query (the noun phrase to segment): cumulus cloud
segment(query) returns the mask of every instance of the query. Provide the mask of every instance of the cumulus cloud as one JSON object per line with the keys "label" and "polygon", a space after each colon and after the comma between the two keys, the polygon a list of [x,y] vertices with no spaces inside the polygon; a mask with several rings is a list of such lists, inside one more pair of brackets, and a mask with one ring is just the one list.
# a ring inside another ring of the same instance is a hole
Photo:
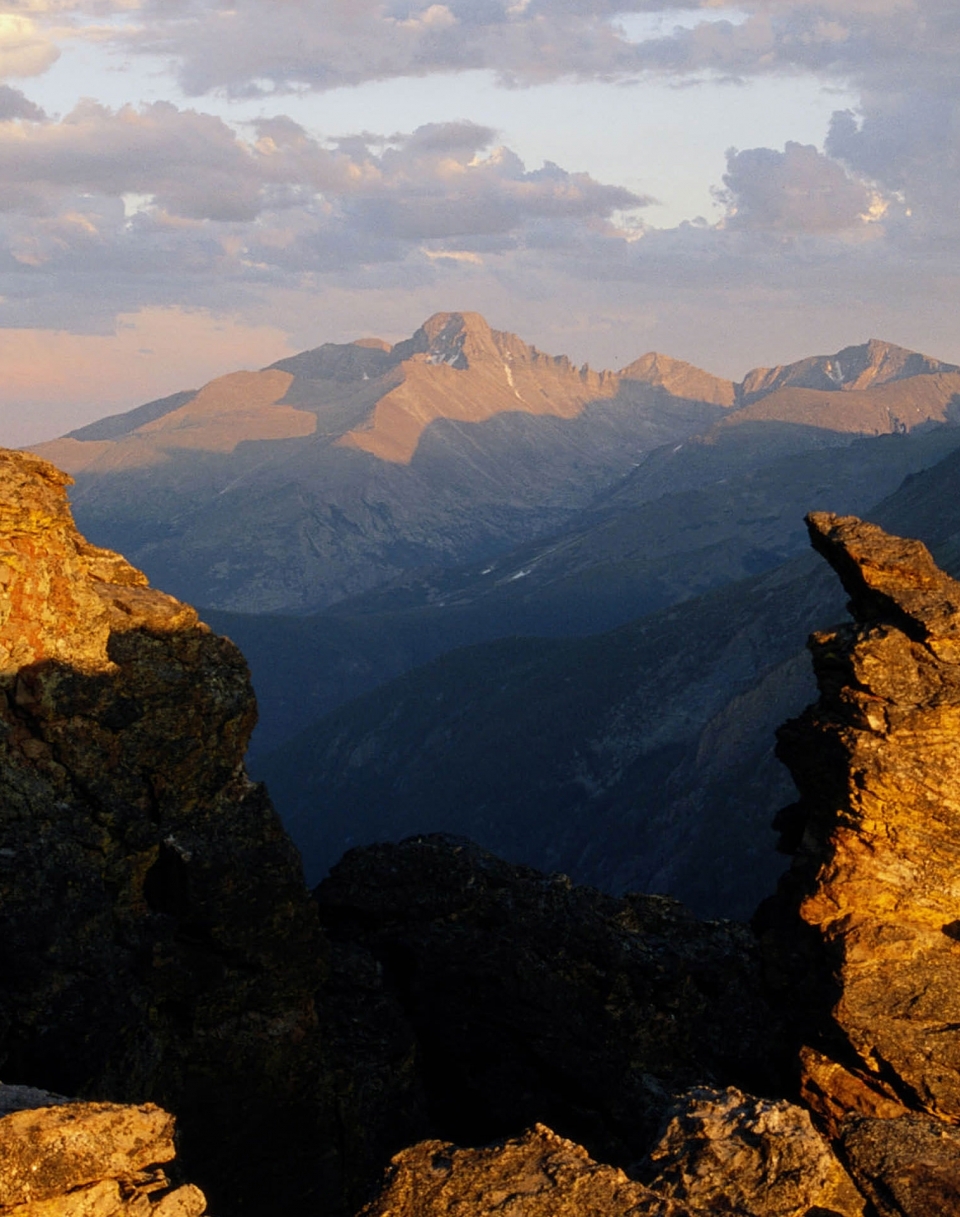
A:
{"label": "cumulus cloud", "polygon": [[22,119],[34,122],[40,122],[45,120],[46,116],[43,110],[29,99],[19,90],[6,85],[0,85],[0,122]]}
{"label": "cumulus cloud", "polygon": [[84,325],[99,308],[104,317],[138,304],[210,303],[270,287],[302,287],[313,276],[344,274],[379,279],[401,264],[410,281],[434,275],[443,260],[478,265],[486,255],[536,244],[568,245],[578,232],[608,229],[617,213],[641,207],[647,199],[551,164],[530,172],[510,150],[495,145],[495,132],[470,122],[432,124],[405,135],[355,137],[325,146],[286,117],[261,121],[245,140],[220,119],[163,103],[114,110],[86,101],[59,122],[0,124],[0,265],[5,275],[4,322],[73,326],[78,303]]}
{"label": "cumulus cloud", "polygon": [[84,21],[97,14],[96,33],[124,50],[163,55],[189,93],[241,96],[326,89],[394,77],[483,68],[514,86],[567,77],[629,82],[648,72],[684,82],[804,73],[860,93],[857,111],[836,114],[823,150],[796,143],[730,152],[721,192],[723,219],[658,232],[623,217],[649,200],[553,164],[531,170],[488,129],[468,122],[432,124],[410,134],[359,135],[323,143],[288,118],[267,119],[241,134],[215,116],[163,104],[115,111],[88,102],[60,122],[49,122],[16,90],[0,91],[0,264],[6,277],[0,324],[111,325],[114,313],[148,304],[255,308],[289,299],[289,318],[329,292],[425,299],[438,284],[451,287],[443,305],[462,306],[483,283],[489,299],[534,301],[561,316],[571,299],[584,299],[597,316],[612,298],[698,331],[742,307],[741,329],[780,314],[800,333],[800,316],[844,317],[844,301],[909,299],[905,315],[931,317],[915,284],[935,279],[943,301],[960,279],[960,97],[960,9],[955,0],[681,0],[676,28],[646,38],[628,31],[659,27],[623,17],[662,10],[658,0],[403,0],[234,0],[24,0],[10,8],[17,22],[0,29],[0,59],[36,73],[54,52],[52,30],[74,21],[73,36],[84,37]]}
{"label": "cumulus cloud", "polygon": [[42,32],[30,17],[18,12],[0,12],[0,80],[36,76],[46,71],[59,55],[59,51],[53,41]]}
{"label": "cumulus cloud", "polygon": [[864,183],[850,177],[839,163],[820,153],[815,147],[788,141],[783,152],[762,148],[743,151],[729,150],[727,157],[727,171],[723,179],[726,189],[719,195],[728,208],[727,225],[732,228],[780,233],[827,233],[850,229],[870,219],[875,197]]}

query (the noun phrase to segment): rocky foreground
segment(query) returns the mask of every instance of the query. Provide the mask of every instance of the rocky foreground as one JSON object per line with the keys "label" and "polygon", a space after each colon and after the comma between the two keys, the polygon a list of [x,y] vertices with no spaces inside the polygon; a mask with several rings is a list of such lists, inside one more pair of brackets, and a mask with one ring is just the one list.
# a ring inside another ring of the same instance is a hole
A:
{"label": "rocky foreground", "polygon": [[821,700],[781,732],[780,748],[801,794],[778,824],[795,864],[753,925],[698,921],[674,900],[635,894],[619,899],[498,860],[465,840],[431,836],[351,851],[310,899],[296,856],[262,789],[248,781],[241,761],[256,712],[242,656],[117,555],[89,546],[73,527],[59,471],[25,454],[2,453],[0,486],[0,1075],[0,1217],[189,1217],[276,1213],[377,1217],[594,1217],[734,1217],[923,1217],[960,1212],[960,1038],[956,819],[960,806],[960,586],[937,570],[925,549],[849,517],[811,516],[811,537],[846,585],[855,621],[812,639]]}

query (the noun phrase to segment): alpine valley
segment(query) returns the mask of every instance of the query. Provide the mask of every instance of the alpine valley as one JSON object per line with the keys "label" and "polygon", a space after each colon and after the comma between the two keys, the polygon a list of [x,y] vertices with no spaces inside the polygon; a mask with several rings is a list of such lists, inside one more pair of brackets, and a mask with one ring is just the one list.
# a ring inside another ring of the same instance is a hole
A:
{"label": "alpine valley", "polygon": [[773,726],[810,702],[815,687],[803,643],[811,629],[842,615],[843,593],[808,553],[803,516],[812,509],[854,514],[926,540],[945,570],[959,571],[960,368],[880,341],[749,373],[737,384],[660,354],[646,354],[618,372],[599,372],[541,352],[470,313],[444,313],[395,346],[376,339],[319,347],[256,372],[239,372],[94,424],[32,450],[74,475],[73,514],[91,542],[121,551],[157,585],[201,607],[203,618],[238,644],[250,663],[262,717],[249,756],[317,880],[349,846],[433,831],[463,834],[510,861],[562,872],[610,892],[651,891],[678,896],[703,915],[748,916],[783,867],[769,825],[775,811],[794,796],[790,777],[773,755]]}

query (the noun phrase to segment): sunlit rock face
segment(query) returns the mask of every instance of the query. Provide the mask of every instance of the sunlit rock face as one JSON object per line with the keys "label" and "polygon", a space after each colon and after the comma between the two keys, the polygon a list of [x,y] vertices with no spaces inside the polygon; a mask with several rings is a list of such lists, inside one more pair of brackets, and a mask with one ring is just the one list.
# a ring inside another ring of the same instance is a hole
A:
{"label": "sunlit rock face", "polygon": [[153,1104],[133,1105],[76,1102],[28,1086],[0,1086],[0,1213],[7,1217],[202,1217],[207,1203],[202,1191],[191,1183],[172,1188],[167,1173],[175,1157],[174,1117]]}
{"label": "sunlit rock face", "polygon": [[779,752],[794,774],[801,800],[778,817],[785,845],[796,857],[777,899],[764,914],[772,970],[805,1017],[804,1087],[809,1101],[834,1125],[854,1111],[875,1119],[922,1111],[949,1123],[960,1119],[960,583],[940,572],[922,543],[897,538],[857,519],[817,513],[807,518],[813,545],[834,567],[849,594],[853,623],[813,635],[811,645],[821,699],[779,733]]}
{"label": "sunlit rock face", "polygon": [[731,1088],[725,1091],[699,1089],[677,1097],[663,1136],[652,1151],[646,1183],[610,1165],[597,1164],[582,1147],[538,1124],[517,1138],[476,1149],[464,1149],[439,1141],[427,1141],[394,1157],[384,1191],[359,1217],[479,1217],[502,1210],[516,1217],[718,1217],[805,1217],[809,1214],[837,1217],[863,1217],[864,1201],[832,1150],[813,1126],[808,1113],[788,1102],[757,1099]]}
{"label": "sunlit rock face", "polygon": [[162,1102],[181,1116],[186,1162],[204,1161],[202,1184],[222,1211],[241,1212],[262,1188],[296,1189],[290,1159],[313,1135],[307,1087],[316,1092],[314,995],[319,969],[319,933],[296,855],[263,790],[248,780],[241,762],[256,711],[245,662],[235,647],[200,623],[194,610],[157,591],[120,556],[89,546],[74,528],[64,493],[65,475],[32,456],[4,451],[0,455],[0,1070],[4,1079],[97,1099]]}

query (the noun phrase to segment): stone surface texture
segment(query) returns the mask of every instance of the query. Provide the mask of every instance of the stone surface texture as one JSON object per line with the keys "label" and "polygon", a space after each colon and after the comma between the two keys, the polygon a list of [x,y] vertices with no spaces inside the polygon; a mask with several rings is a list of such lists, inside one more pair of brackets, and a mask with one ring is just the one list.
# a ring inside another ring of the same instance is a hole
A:
{"label": "stone surface texture", "polygon": [[804,1217],[811,1212],[830,1212],[842,1217],[863,1217],[864,1201],[830,1146],[814,1128],[808,1111],[784,1100],[759,1099],[728,1087],[725,1091],[698,1089],[686,1093],[674,1104],[666,1130],[649,1158],[656,1173],[649,1186],[659,1195],[688,1204],[693,1211],[723,1217]]}
{"label": "stone surface texture", "polygon": [[[206,1209],[205,1195],[194,1184],[185,1184],[172,1189],[162,1167],[175,1159],[174,1117],[152,1104],[129,1106],[107,1103],[82,1103],[66,1100],[54,1106],[28,1106],[0,1117],[0,1214],[5,1217],[202,1217]],[[7,1110],[18,1102],[33,1104],[39,1092],[23,1087],[1,1087]]]}
{"label": "stone surface texture", "polygon": [[296,1188],[289,1158],[314,1134],[310,1113],[317,1089],[315,996],[322,954],[316,917],[304,887],[298,858],[263,790],[247,778],[241,761],[256,713],[246,665],[232,643],[211,633],[191,608],[148,586],[146,578],[118,555],[90,546],[76,531],[65,498],[65,475],[30,455],[3,451],[0,455],[0,1067],[6,1080],[96,1099],[162,1102],[180,1117],[188,1171],[203,1157],[205,1176],[199,1180],[221,1209],[227,1196],[237,1212],[278,1175],[285,1198]]}
{"label": "stone surface texture", "polygon": [[842,1154],[859,1186],[880,1217],[949,1217],[960,1212],[960,1136],[956,1130],[931,1117],[918,1115],[886,1119],[852,1116],[843,1123],[839,1144]]}
{"label": "stone surface texture", "polygon": [[622,1170],[594,1162],[582,1147],[557,1135],[539,1123],[518,1138],[482,1148],[462,1149],[448,1142],[430,1139],[395,1156],[383,1194],[363,1209],[359,1217],[480,1217],[491,1213],[509,1217],[640,1217],[648,1214],[660,1217],[686,1217],[687,1209],[653,1196],[641,1183],[630,1180]]}

